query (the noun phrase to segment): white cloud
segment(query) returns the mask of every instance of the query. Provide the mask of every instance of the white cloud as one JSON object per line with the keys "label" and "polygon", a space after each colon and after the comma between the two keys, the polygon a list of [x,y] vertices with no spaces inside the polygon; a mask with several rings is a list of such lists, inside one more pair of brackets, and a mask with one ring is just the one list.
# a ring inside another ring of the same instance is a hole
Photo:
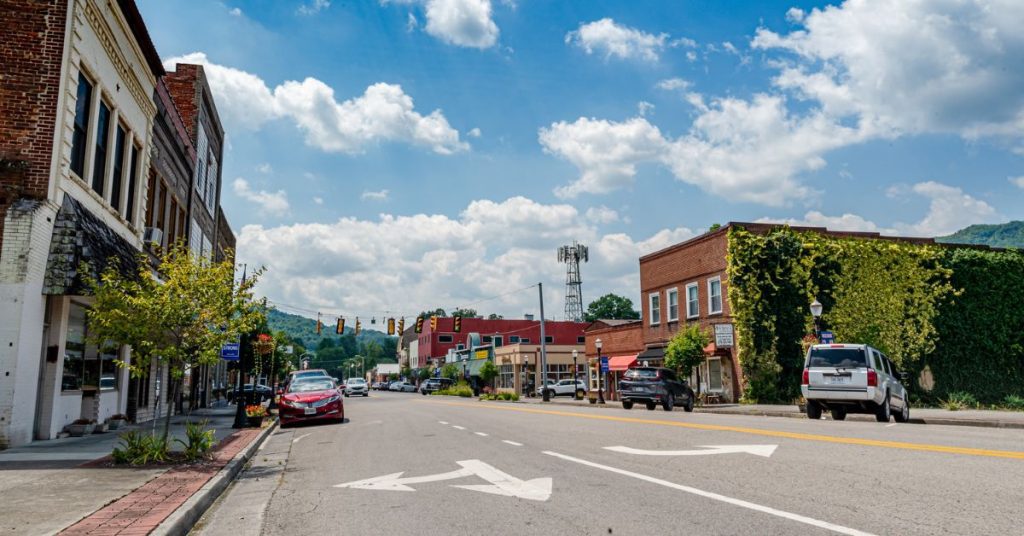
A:
{"label": "white cloud", "polygon": [[[665,230],[637,241],[624,234],[602,236],[578,209],[566,204],[545,205],[519,196],[502,201],[472,201],[458,217],[422,214],[403,216],[384,214],[371,221],[345,217],[330,223],[295,224],[273,227],[251,224],[240,229],[238,244],[240,261],[269,268],[259,283],[258,292],[284,303],[311,304],[317,308],[352,315],[373,311],[390,311],[411,316],[429,307],[453,308],[544,281],[547,313],[557,318],[564,307],[559,289],[564,280],[565,268],[554,260],[557,247],[577,240],[591,247],[590,262],[582,267],[585,297],[593,298],[610,291],[635,298],[638,286],[637,257],[694,235],[687,229]],[[515,293],[475,306],[482,312],[493,312],[519,318],[524,312],[536,312],[536,288]]]}
{"label": "white cloud", "polygon": [[641,101],[637,103],[637,109],[638,113],[642,118],[652,113],[655,108],[655,105],[647,101]]}
{"label": "white cloud", "polygon": [[831,230],[849,231],[876,232],[892,234],[893,230],[880,227],[873,222],[855,214],[847,213],[840,216],[828,216],[818,211],[809,211],[801,218],[761,218],[755,221],[761,223],[782,223],[793,226],[825,227]]}
{"label": "white cloud", "polygon": [[671,91],[688,89],[692,84],[688,81],[677,77],[665,79],[658,82],[655,86],[659,89]]}
{"label": "white cloud", "polygon": [[385,201],[389,198],[389,190],[385,189],[378,191],[365,191],[361,194],[360,199],[362,200]]}
{"label": "white cloud", "polygon": [[[422,4],[426,21],[425,31],[432,36],[448,44],[472,48],[485,49],[494,46],[497,42],[500,31],[493,19],[493,8],[490,0],[380,0],[381,4],[395,3],[400,4]],[[407,30],[412,31],[420,24],[411,12],[408,17]]]}
{"label": "white cloud", "polygon": [[318,205],[323,205],[324,201],[322,197],[316,196],[314,197],[313,198],[313,202]]}
{"label": "white cloud", "polygon": [[984,0],[893,2],[888,0],[859,0],[810,11],[789,10],[788,19],[804,27],[783,35],[761,27],[752,42],[753,48],[782,50],[796,56],[774,81],[778,87],[799,92],[802,96],[819,102],[830,115],[857,117],[880,133],[896,134],[940,132],[972,137],[995,134],[1019,137],[1024,124],[1024,69],[1019,69],[1019,60],[1024,54],[1024,43],[1020,29],[1024,21],[1024,3],[1016,1]]}
{"label": "white cloud", "polygon": [[428,147],[438,154],[450,154],[468,149],[469,145],[460,140],[459,132],[452,128],[440,109],[424,116],[414,109],[413,99],[397,84],[377,83],[369,86],[362,95],[340,102],[335,97],[333,89],[317,79],[309,77],[301,81],[286,81],[272,90],[257,76],[241,70],[212,63],[202,51],[166,60],[164,65],[171,71],[176,63],[190,63],[203,65],[216,99],[218,108],[229,128],[257,129],[265,122],[279,118],[291,119],[304,133],[307,144],[325,151],[355,154],[365,152],[368,145],[381,142],[397,141]]}
{"label": "white cloud", "polygon": [[790,115],[781,97],[759,94],[750,101],[730,98],[716,100],[694,120],[690,132],[675,139],[665,139],[657,127],[640,117],[621,122],[582,118],[573,123],[560,122],[539,130],[539,140],[545,150],[574,164],[582,172],[577,181],[555,190],[560,197],[573,197],[581,193],[607,193],[632,184],[638,164],[655,163],[668,167],[678,180],[694,185],[708,192],[730,199],[779,206],[790,200],[810,197],[814,191],[798,182],[796,175],[802,172],[819,169],[825,165],[821,153],[858,141],[863,135],[855,129],[836,124],[818,112],[797,118]]}
{"label": "white cloud", "polygon": [[236,7],[229,10],[228,13],[233,16],[241,16],[242,12],[240,8]]}
{"label": "white cloud", "polygon": [[262,190],[256,191],[252,190],[248,182],[243,178],[239,177],[234,180],[232,184],[233,188],[235,194],[259,206],[261,210],[274,215],[283,215],[288,213],[290,208],[285,190],[279,190],[273,193]]}
{"label": "white cloud", "polygon": [[1013,184],[1023,189],[1024,189],[1024,176],[1020,176],[1018,177],[1009,177],[1008,180]]}
{"label": "white cloud", "polygon": [[467,136],[470,137],[477,138],[481,137],[482,133],[480,129],[481,128],[474,128],[467,132]]}
{"label": "white cloud", "polygon": [[419,22],[414,14],[410,12],[407,16],[406,31],[411,32],[415,30],[419,26]]}
{"label": "white cloud", "polygon": [[618,24],[612,18],[605,18],[593,22],[581,24],[579,28],[566,34],[565,39],[565,44],[573,44],[582,49],[588,54],[598,53],[608,59],[614,56],[620,59],[630,60],[634,59],[652,62],[658,61],[660,53],[665,47],[669,36],[664,33],[656,35],[647,33],[637,29]]}
{"label": "white cloud", "polygon": [[261,173],[268,174],[273,172],[272,166],[268,163],[262,163],[256,166],[256,170]]}
{"label": "white cloud", "polygon": [[605,224],[616,222],[620,220],[618,212],[603,205],[601,206],[588,208],[585,213],[587,220],[594,223]]}
{"label": "white cloud", "polygon": [[311,2],[303,4],[298,7],[297,12],[302,15],[313,15],[331,6],[330,0],[312,0]]}
{"label": "white cloud", "polygon": [[1003,219],[992,206],[965,193],[960,188],[930,181],[913,184],[912,192],[930,200],[929,210],[923,219],[913,224],[896,223],[895,227],[902,233],[918,236],[945,236],[972,224],[987,223],[995,223]]}

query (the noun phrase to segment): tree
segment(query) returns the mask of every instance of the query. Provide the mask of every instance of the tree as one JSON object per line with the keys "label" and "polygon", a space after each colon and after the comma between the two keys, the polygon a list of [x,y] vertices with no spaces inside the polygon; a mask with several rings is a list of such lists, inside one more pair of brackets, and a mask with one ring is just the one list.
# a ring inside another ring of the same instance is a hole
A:
{"label": "tree", "polygon": [[480,317],[475,309],[467,308],[458,308],[451,312],[451,316],[460,316],[464,318],[475,318]]}
{"label": "tree", "polygon": [[421,312],[419,316],[428,319],[432,316],[442,317],[446,317],[448,316],[443,308],[436,308],[438,309]]}
{"label": "tree", "polygon": [[458,379],[461,375],[461,370],[455,363],[450,363],[443,366],[441,373],[442,377],[448,378],[454,381]]}
{"label": "tree", "polygon": [[504,318],[501,314],[491,313],[487,318],[487,319],[492,320],[499,320]]}
{"label": "tree", "polygon": [[421,382],[426,380],[430,378],[432,374],[432,368],[423,367],[423,368],[418,369],[417,373],[417,377]]}
{"label": "tree", "polygon": [[722,227],[722,225],[718,223],[713,223],[709,228],[708,232],[712,232],[716,231]]}
{"label": "tree", "polygon": [[710,334],[701,328],[699,324],[694,323],[677,332],[668,345],[665,351],[665,365],[688,377],[694,368],[702,364],[705,359],[704,349],[710,342]]}
{"label": "tree", "polygon": [[498,370],[492,361],[488,360],[480,367],[479,376],[486,386],[492,386],[492,382],[498,374]]}
{"label": "tree", "polygon": [[[102,346],[114,344],[131,346],[130,362],[117,361],[118,366],[128,367],[134,377],[146,376],[154,360],[167,364],[172,378],[179,381],[186,371],[202,365],[216,365],[219,361],[221,348],[225,343],[238,341],[243,334],[250,333],[265,322],[265,309],[253,301],[252,289],[263,270],[252,271],[241,284],[234,284],[234,265],[231,261],[218,262],[194,256],[189,249],[179,244],[162,254],[156,276],[145,254],[140,256],[139,271],[134,277],[123,276],[111,268],[102,273],[97,280],[87,276],[86,283],[96,299],[88,314],[90,342]],[[171,415],[169,411],[164,424],[163,439],[166,444]],[[171,399],[176,399],[180,381],[172,383]]]}
{"label": "tree", "polygon": [[633,309],[633,304],[631,300],[625,297],[610,293],[595,300],[590,303],[584,317],[585,321],[592,322],[601,319],[640,319],[640,313]]}

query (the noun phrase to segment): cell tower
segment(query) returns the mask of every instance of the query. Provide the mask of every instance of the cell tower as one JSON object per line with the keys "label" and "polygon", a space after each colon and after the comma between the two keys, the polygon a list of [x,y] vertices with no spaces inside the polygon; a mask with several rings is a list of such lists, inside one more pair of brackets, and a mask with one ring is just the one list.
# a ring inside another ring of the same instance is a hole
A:
{"label": "cell tower", "polygon": [[567,263],[565,310],[566,320],[579,322],[583,320],[583,314],[584,310],[581,289],[580,262],[587,262],[589,258],[588,248],[574,241],[572,245],[558,248],[558,261]]}

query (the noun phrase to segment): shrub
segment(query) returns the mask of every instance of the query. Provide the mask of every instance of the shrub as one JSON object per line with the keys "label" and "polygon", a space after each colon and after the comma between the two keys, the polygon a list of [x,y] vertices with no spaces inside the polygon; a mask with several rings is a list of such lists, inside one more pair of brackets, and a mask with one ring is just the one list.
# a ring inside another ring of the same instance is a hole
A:
{"label": "shrub", "polygon": [[267,415],[267,411],[265,407],[259,404],[252,405],[246,406],[245,410],[247,417],[264,417]]}
{"label": "shrub", "polygon": [[1005,408],[1015,410],[1024,410],[1024,397],[1019,396],[1015,395],[1008,395],[1003,399],[1003,404]]}
{"label": "shrub", "polygon": [[480,401],[518,401],[520,396],[516,393],[510,392],[502,392],[500,393],[488,394],[484,394],[480,396]]}
{"label": "shrub", "polygon": [[186,460],[191,461],[206,457],[215,444],[215,430],[206,428],[208,421],[204,420],[198,423],[186,423],[186,442],[176,438],[176,441],[185,447],[183,454]]}
{"label": "shrub", "polygon": [[941,402],[941,406],[946,409],[951,411],[955,411],[974,408],[978,406],[978,401],[972,394],[965,392],[958,391],[956,392],[951,392],[946,399]]}
{"label": "shrub", "polygon": [[142,465],[167,461],[168,454],[168,446],[166,441],[163,437],[134,431],[124,433],[120,437],[122,444],[114,448],[111,455],[115,463],[119,464]]}

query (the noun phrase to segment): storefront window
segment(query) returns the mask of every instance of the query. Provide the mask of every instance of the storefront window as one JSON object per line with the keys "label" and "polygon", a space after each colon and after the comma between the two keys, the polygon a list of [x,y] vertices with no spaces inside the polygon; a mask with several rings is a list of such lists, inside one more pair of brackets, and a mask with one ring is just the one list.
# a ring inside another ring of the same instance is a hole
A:
{"label": "storefront window", "polygon": [[514,388],[514,369],[513,365],[509,364],[507,365],[501,365],[498,378],[497,379],[497,387],[509,389]]}
{"label": "storefront window", "polygon": [[119,348],[113,345],[105,345],[102,352],[93,344],[87,344],[88,331],[86,319],[87,307],[72,303],[70,307],[62,383],[62,391],[79,390],[115,390],[118,386],[118,368],[116,362],[119,357]]}

